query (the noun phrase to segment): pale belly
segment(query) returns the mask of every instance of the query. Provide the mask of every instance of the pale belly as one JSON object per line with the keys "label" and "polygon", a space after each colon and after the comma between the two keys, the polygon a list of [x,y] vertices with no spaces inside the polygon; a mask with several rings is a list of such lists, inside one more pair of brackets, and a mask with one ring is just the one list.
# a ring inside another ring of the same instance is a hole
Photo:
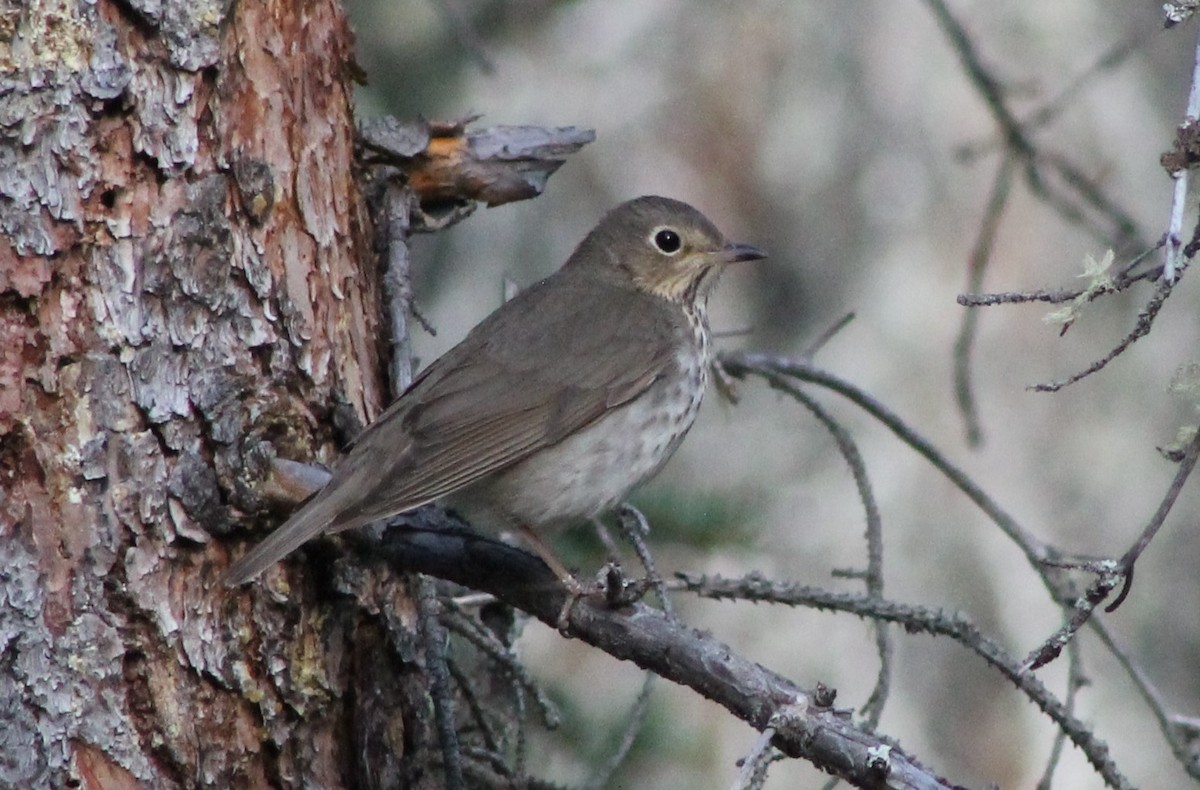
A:
{"label": "pale belly", "polygon": [[498,531],[524,525],[538,528],[539,533],[552,530],[607,512],[621,502],[632,489],[652,477],[671,456],[695,420],[702,398],[707,372],[707,360],[698,355],[688,360],[683,373],[672,381],[657,381],[646,393],[556,445],[545,448],[505,472],[449,497],[447,503],[478,527]]}

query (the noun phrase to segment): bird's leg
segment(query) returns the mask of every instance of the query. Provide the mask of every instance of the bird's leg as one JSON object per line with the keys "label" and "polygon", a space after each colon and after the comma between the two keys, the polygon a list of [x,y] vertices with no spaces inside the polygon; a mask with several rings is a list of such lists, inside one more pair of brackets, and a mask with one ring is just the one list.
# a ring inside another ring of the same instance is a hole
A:
{"label": "bird's leg", "polygon": [[523,523],[518,525],[518,529],[526,542],[559,579],[568,591],[568,597],[558,617],[556,625],[558,631],[564,636],[570,636],[568,630],[570,614],[578,600],[586,595],[586,591],[575,577],[561,562],[553,552],[529,526]]}

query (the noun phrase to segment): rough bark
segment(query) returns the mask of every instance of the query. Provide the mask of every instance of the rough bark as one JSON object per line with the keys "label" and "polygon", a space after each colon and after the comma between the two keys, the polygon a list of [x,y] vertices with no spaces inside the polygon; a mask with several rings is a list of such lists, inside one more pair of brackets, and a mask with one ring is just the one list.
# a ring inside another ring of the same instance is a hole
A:
{"label": "rough bark", "polygon": [[[356,425],[376,414],[386,399],[378,335],[380,297],[363,201],[354,183],[350,33],[338,2],[67,2],[0,6],[0,536],[0,787],[345,786],[369,758],[381,778],[403,769],[416,784],[425,695],[403,676],[420,671],[409,661],[390,666],[387,684],[366,682],[388,667],[370,619],[351,606],[317,606],[315,583],[289,589],[280,575],[267,593],[226,594],[215,584],[230,548],[219,536],[265,512],[258,482],[271,455],[333,460],[339,422]],[[402,602],[406,585],[398,580],[388,592]]]}
{"label": "rough bark", "polygon": [[[247,529],[272,527],[276,459],[332,463],[340,446],[387,402],[386,345],[394,337],[392,383],[404,384],[408,299],[406,236],[469,214],[470,199],[498,202],[532,196],[591,132],[514,127],[468,133],[462,124],[391,126],[408,144],[397,150],[389,135],[367,137],[371,156],[387,159],[368,179],[359,167],[351,103],[351,35],[337,0],[61,2],[26,5],[0,3],[0,570],[0,787],[442,787],[442,761],[421,634],[438,633],[418,604],[414,577],[389,572],[338,574],[320,560],[272,569],[261,584],[230,593],[217,580]],[[475,782],[501,782],[514,703],[512,678],[493,684],[496,662],[462,655],[452,669],[477,687],[468,704],[482,757],[462,765]],[[510,611],[475,635],[502,655],[514,636]],[[369,181],[377,221],[370,218],[359,179]],[[507,708],[494,713],[487,698],[491,685]]]}

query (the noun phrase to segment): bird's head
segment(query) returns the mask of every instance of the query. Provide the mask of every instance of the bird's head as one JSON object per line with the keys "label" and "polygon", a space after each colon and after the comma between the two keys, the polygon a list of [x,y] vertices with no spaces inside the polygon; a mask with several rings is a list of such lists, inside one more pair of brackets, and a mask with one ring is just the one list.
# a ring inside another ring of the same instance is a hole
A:
{"label": "bird's head", "polygon": [[625,280],[641,290],[674,302],[687,303],[704,302],[723,269],[730,263],[763,259],[766,253],[751,245],[728,242],[711,221],[690,205],[673,199],[655,196],[644,196],[626,202],[612,209],[578,247],[565,266],[589,269],[592,273]]}

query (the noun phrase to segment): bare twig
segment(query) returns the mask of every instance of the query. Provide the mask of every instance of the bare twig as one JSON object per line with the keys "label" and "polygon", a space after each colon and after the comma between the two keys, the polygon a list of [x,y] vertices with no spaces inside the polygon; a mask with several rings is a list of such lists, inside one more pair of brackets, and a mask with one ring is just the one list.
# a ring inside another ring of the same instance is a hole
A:
{"label": "bare twig", "polygon": [[447,600],[448,610],[442,617],[443,623],[452,631],[465,639],[503,669],[523,691],[530,694],[536,702],[543,724],[550,729],[556,728],[561,721],[557,708],[508,647],[504,645],[487,629],[482,627],[472,618],[453,608],[451,603]]}
{"label": "bare twig", "polygon": [[[447,657],[447,668],[470,712],[475,725],[483,740],[485,748],[492,753],[498,753],[500,749],[500,741],[493,728],[474,689],[474,685],[471,680],[451,657]],[[464,748],[464,753],[468,750]]]}
{"label": "bare twig", "polygon": [[610,786],[611,778],[627,757],[643,727],[649,712],[649,703],[655,684],[656,675],[652,672],[646,672],[643,682],[626,722],[621,739],[617,747],[586,785],[591,790],[602,790]]}
{"label": "bare twig", "polygon": [[1175,477],[1153,516],[1138,539],[1122,557],[1119,562],[1126,572],[1126,585],[1115,601],[1107,607],[1106,611],[1112,612],[1121,604],[1128,593],[1135,563],[1160,529],[1183,487],[1196,465],[1200,452],[1200,432],[1197,432],[1184,454]]}
{"label": "bare twig", "polygon": [[1071,642],[1077,632],[1089,619],[1098,605],[1102,603],[1116,586],[1126,582],[1128,578],[1124,570],[1117,562],[1105,561],[1100,563],[1095,562],[1097,577],[1084,594],[1074,601],[1070,609],[1070,615],[1061,627],[1030,654],[1022,664],[1022,671],[1033,671],[1040,668],[1056,658],[1067,644]]}
{"label": "bare twig", "polygon": [[[849,432],[839,423],[814,399],[781,376],[765,375],[772,387],[787,394],[809,410],[833,437],[843,458],[849,466],[865,512],[868,563],[866,571],[853,574],[865,580],[868,596],[883,598],[883,552],[882,519],[862,455]],[[880,663],[876,684],[860,711],[870,728],[877,726],[887,699],[890,687],[892,644],[886,623],[874,622],[876,648]]]}
{"label": "bare twig", "polygon": [[[622,534],[633,547],[658,598],[665,615],[674,622],[676,618],[664,581],[658,571],[645,539],[650,531],[648,521],[640,511],[628,503],[623,503],[617,510],[617,518]],[[655,674],[647,671],[637,698],[626,722],[620,743],[601,769],[592,777],[587,786],[598,790],[608,786],[612,776],[625,759],[644,725],[649,712],[649,702],[655,683]],[[607,544],[611,545],[611,541],[601,523],[596,524]]]}
{"label": "bare twig", "polygon": [[1102,295],[1120,292],[1140,281],[1157,279],[1161,271],[1160,267],[1133,274],[1132,270],[1162,246],[1162,241],[1137,255],[1118,272],[1107,287],[1098,289],[1079,288],[1050,291],[1042,290],[1019,292],[985,293],[971,293],[961,294],[956,298],[959,304],[968,307],[982,307],[1016,303],[1039,302],[1054,304],[1069,302],[1087,294],[1089,302]]}
{"label": "bare twig", "polygon": [[863,617],[897,623],[910,633],[923,632],[950,637],[977,654],[999,671],[1054,721],[1080,749],[1109,786],[1119,788],[1133,787],[1110,759],[1107,747],[1086,724],[1078,719],[1031,673],[1023,672],[1016,660],[963,615],[925,607],[909,606],[865,596],[830,592],[807,586],[772,582],[754,574],[739,579],[677,574],[685,589],[708,598],[754,601],[764,601],[851,613]]}
{"label": "bare twig", "polygon": [[811,359],[835,336],[847,326],[855,319],[855,312],[848,312],[837,320],[817,336],[803,351],[800,355],[807,359]]}
{"label": "bare twig", "polygon": [[1055,392],[1088,376],[1102,369],[1135,342],[1146,335],[1151,331],[1155,319],[1164,302],[1173,292],[1174,286],[1187,267],[1187,261],[1180,261],[1176,268],[1176,275],[1172,278],[1163,277],[1158,283],[1155,293],[1139,314],[1134,327],[1127,336],[1104,356],[1082,370],[1063,380],[1033,385],[1029,389],[1040,392]]}
{"label": "bare twig", "polygon": [[621,533],[633,547],[644,569],[664,612],[668,618],[674,620],[676,616],[665,585],[651,554],[645,539],[649,535],[650,527],[647,519],[637,508],[628,503],[622,503],[617,509],[616,514]]}

